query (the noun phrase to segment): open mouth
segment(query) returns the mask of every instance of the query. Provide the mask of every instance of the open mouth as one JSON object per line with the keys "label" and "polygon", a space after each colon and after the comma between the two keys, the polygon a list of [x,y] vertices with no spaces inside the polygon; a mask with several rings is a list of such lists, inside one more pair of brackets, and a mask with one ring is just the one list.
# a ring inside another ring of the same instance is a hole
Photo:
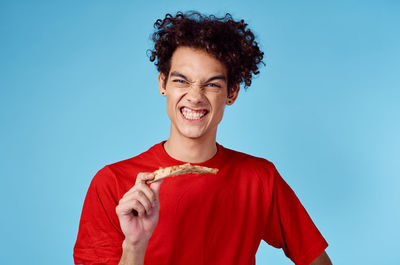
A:
{"label": "open mouth", "polygon": [[194,110],[187,107],[182,107],[181,109],[180,107],[180,112],[181,112],[185,119],[192,120],[201,120],[204,116],[208,114],[208,110],[203,109],[199,110]]}

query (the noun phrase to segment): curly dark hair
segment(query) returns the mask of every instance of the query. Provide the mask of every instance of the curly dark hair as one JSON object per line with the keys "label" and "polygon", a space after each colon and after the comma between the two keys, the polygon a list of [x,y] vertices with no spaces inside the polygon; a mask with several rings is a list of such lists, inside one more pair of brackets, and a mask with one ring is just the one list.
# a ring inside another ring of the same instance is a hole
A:
{"label": "curly dark hair", "polygon": [[220,61],[227,67],[228,73],[228,92],[234,89],[235,84],[244,83],[244,88],[250,87],[252,76],[259,74],[259,65],[262,61],[264,53],[260,51],[254,35],[251,30],[246,28],[247,24],[242,20],[236,22],[228,12],[224,17],[219,18],[213,15],[206,16],[196,11],[191,11],[186,13],[177,12],[175,16],[167,13],[164,19],[159,19],[154,23],[155,31],[152,36],[154,43],[154,50],[151,50],[150,61],[154,61],[158,71],[163,73],[167,78],[170,70],[170,60],[175,50],[180,46],[184,46],[203,49]]}

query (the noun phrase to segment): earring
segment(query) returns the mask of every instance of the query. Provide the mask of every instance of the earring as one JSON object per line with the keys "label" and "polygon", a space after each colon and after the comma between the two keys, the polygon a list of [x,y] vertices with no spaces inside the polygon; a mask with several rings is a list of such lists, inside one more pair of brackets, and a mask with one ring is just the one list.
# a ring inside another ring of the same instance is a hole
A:
{"label": "earring", "polygon": [[165,95],[165,91],[164,90],[161,94],[164,96]]}

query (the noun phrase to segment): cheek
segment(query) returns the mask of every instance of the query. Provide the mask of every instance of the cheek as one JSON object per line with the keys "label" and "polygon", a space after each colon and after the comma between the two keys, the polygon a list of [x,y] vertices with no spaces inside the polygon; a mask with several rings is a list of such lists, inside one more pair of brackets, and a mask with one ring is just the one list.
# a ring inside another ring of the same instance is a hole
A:
{"label": "cheek", "polygon": [[224,113],[225,107],[225,106],[224,104],[220,109],[219,111],[219,115],[221,116],[221,119]]}
{"label": "cheek", "polygon": [[215,111],[216,117],[217,115],[219,119],[222,119],[223,113],[224,115],[225,105],[225,100],[221,100],[216,104]]}
{"label": "cheek", "polygon": [[166,99],[167,100],[166,104],[167,112],[170,117],[176,115],[177,110],[177,106],[179,99],[179,95],[169,94]]}
{"label": "cheek", "polygon": [[175,108],[175,107],[172,101],[167,99],[167,104],[166,109],[167,107],[167,113],[169,116],[173,115]]}

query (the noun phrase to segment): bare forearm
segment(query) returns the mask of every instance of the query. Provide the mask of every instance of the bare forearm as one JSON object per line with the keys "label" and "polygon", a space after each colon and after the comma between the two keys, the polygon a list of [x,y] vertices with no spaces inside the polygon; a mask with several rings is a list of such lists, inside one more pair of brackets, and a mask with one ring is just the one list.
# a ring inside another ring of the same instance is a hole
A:
{"label": "bare forearm", "polygon": [[321,254],[321,255],[317,257],[314,261],[309,264],[311,265],[332,265],[332,263],[329,257],[325,251]]}
{"label": "bare forearm", "polygon": [[140,246],[133,246],[129,244],[124,241],[122,247],[122,255],[120,260],[119,265],[143,265],[144,263],[145,251],[146,253],[147,244]]}

